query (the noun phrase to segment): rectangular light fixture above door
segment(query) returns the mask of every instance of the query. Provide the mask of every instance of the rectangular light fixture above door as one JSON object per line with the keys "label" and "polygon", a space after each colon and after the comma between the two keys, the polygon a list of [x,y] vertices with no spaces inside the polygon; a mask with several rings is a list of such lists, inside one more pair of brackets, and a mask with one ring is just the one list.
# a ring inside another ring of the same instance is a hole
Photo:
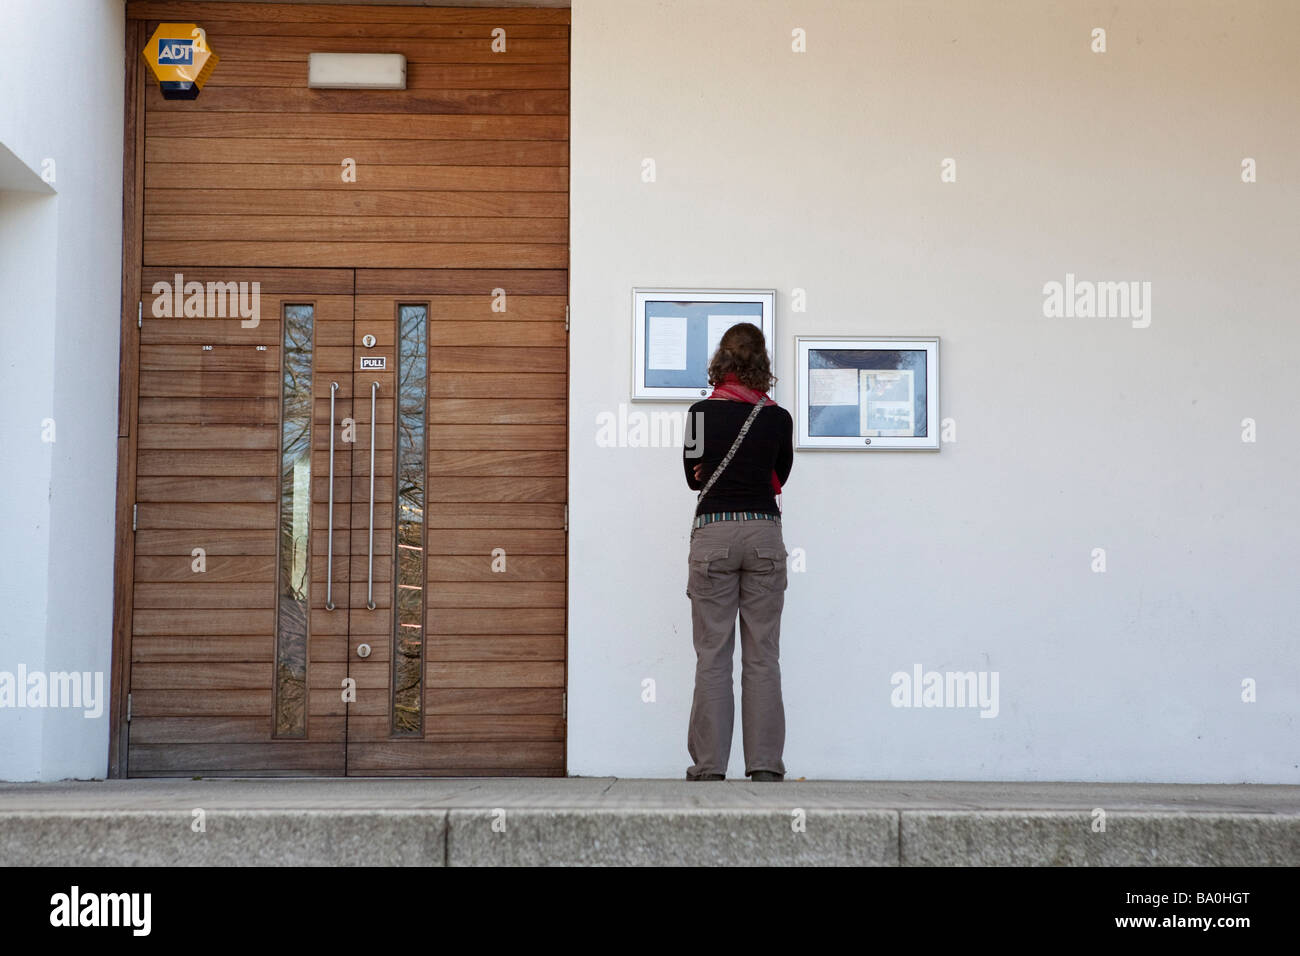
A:
{"label": "rectangular light fixture above door", "polygon": [[357,53],[309,53],[309,87],[317,89],[363,89],[404,90],[406,86],[406,60],[403,54]]}

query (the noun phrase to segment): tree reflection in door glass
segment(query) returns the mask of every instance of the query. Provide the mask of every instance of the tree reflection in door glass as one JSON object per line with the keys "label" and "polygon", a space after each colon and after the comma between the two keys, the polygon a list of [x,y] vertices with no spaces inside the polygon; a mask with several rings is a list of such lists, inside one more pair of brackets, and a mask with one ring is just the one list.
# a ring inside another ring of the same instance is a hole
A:
{"label": "tree reflection in door glass", "polygon": [[424,582],[425,578],[425,428],[428,369],[427,346],[428,318],[427,306],[399,306],[398,385],[396,419],[396,538],[395,543],[392,729],[395,735],[422,735],[422,706],[425,618]]}
{"label": "tree reflection in door glass", "polygon": [[306,687],[309,590],[311,459],[313,305],[289,305],[284,308],[281,463],[279,498],[279,518],[275,706],[275,736],[301,737],[306,735]]}

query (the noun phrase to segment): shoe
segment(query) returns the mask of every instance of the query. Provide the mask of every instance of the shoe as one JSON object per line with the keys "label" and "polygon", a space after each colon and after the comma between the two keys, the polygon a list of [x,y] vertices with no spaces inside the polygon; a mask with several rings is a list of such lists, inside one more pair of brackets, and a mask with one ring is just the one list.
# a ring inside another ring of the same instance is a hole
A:
{"label": "shoe", "polygon": [[714,774],[704,774],[692,777],[688,775],[687,778],[688,781],[721,781],[725,780],[725,775],[713,773]]}
{"label": "shoe", "polygon": [[754,782],[779,782],[783,781],[784,775],[783,774],[770,771],[760,771],[752,772],[751,777]]}

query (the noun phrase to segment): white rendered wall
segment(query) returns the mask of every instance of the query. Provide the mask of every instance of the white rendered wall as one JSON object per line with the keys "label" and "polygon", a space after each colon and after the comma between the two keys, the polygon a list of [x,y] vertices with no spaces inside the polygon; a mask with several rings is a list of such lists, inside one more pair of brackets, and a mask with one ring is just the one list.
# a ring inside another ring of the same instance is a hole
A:
{"label": "white rendered wall", "polygon": [[[0,670],[16,674],[20,662],[32,670],[44,670],[48,575],[52,446],[43,442],[41,421],[52,414],[53,398],[55,257],[57,205],[54,195],[35,189],[39,175],[28,168],[25,183],[18,174],[7,178],[11,187],[0,192],[0,312],[4,345],[0,366],[0,399],[9,413],[0,417],[0,479],[5,493],[0,494],[0,518],[6,533],[0,537],[0,601],[7,610],[0,625]],[[36,779],[40,775],[43,711],[0,708],[0,779]]]}
{"label": "white rendered wall", "polygon": [[[695,499],[683,483],[678,448],[598,448],[596,417],[629,401],[632,286],[776,287],[778,402],[792,404],[795,334],[940,335],[942,417],[955,419],[957,440],[936,453],[797,453],[784,501],[786,548],[806,552],[807,571],[791,574],[783,630],[788,772],[812,778],[1298,782],[1300,504],[1297,498],[1300,198],[1300,6],[1273,2],[852,2],[848,0],[573,0],[569,765],[571,774],[680,777],[689,763],[685,743],[694,667],[686,577],[687,522]],[[1152,282],[1151,326],[1137,329],[1126,319],[1043,317],[1043,286],[1070,273],[1087,280]],[[974,709],[891,707],[891,675],[920,663],[926,670],[999,672],[999,716],[983,720]],[[731,777],[742,775],[738,685]],[[1108,52],[1090,52],[1092,28],[1107,28]],[[1241,182],[1242,158],[1258,161],[1258,183]],[[792,29],[807,30],[807,53],[791,52]],[[939,181],[944,158],[956,159],[957,182]],[[1242,419],[1257,420],[1258,441],[1242,442]],[[807,312],[791,313],[793,289],[806,289]],[[657,182],[641,182],[644,158],[656,160]],[[1245,679],[1257,682],[1257,703],[1242,702]],[[1093,549],[1105,548],[1106,572],[1093,572]],[[656,702],[643,702],[644,680],[655,681]]]}
{"label": "white rendered wall", "polygon": [[[53,159],[53,191],[0,191],[0,328],[3,332],[1,393],[7,410],[1,429],[4,534],[0,534],[0,596],[7,610],[0,622],[0,671],[28,670],[102,672],[107,693],[111,645],[120,295],[124,8],[121,0],[5,0],[0,48],[0,141],[37,177]],[[0,709],[0,780],[103,777],[107,770],[108,706],[104,701],[100,717],[87,720],[82,709]],[[43,442],[42,420],[54,419],[54,442]],[[75,36],[75,54],[61,44]]]}

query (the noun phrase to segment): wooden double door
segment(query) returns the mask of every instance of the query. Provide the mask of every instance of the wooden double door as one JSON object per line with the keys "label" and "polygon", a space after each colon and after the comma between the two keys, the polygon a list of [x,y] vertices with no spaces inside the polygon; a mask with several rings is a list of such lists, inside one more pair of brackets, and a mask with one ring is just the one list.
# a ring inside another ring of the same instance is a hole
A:
{"label": "wooden double door", "polygon": [[566,361],[561,295],[521,296],[516,312],[492,310],[491,275],[460,277],[411,271],[396,279],[382,270],[150,268],[143,274],[134,452],[135,521],[129,667],[128,773],[132,775],[306,774],[321,775],[559,775],[564,770]]}

